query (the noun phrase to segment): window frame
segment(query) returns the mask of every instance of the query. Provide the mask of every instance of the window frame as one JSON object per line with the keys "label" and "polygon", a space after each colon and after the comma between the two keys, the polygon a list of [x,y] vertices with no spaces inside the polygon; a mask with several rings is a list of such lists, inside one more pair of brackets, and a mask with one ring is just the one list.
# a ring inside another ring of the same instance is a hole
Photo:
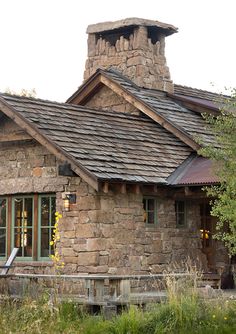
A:
{"label": "window frame", "polygon": [[[27,194],[11,194],[13,195],[0,196],[0,199],[6,199],[6,226],[0,229],[5,229],[6,232],[5,255],[0,257],[0,261],[5,259],[10,256],[11,251],[14,246],[15,242],[15,232],[16,228],[15,223],[15,212],[16,208],[14,204],[14,199],[19,198],[32,198],[32,256],[17,256],[17,261],[51,261],[50,257],[41,257],[41,223],[40,219],[41,211],[41,202],[43,197],[50,197],[50,204],[49,206],[51,215],[53,210],[52,203],[52,198],[55,198],[55,206],[54,210],[56,211],[56,193],[46,193],[34,194],[31,193]],[[51,216],[50,230],[53,230],[54,225],[53,220]]]}
{"label": "window frame", "polygon": [[37,246],[38,259],[44,261],[49,258],[50,258],[50,255],[52,255],[52,247],[50,247],[50,241],[52,240],[49,240],[49,256],[46,257],[42,256],[41,255],[41,249],[42,251],[41,245],[42,235],[41,231],[42,227],[41,211],[42,205],[42,198],[49,198],[50,206],[49,204],[49,209],[50,223],[51,224],[46,227],[43,227],[43,229],[49,229],[50,232],[53,231],[54,227],[55,228],[56,219],[53,223],[52,218],[52,208],[51,204],[52,202],[52,198],[54,198],[55,200],[55,211],[56,213],[56,195],[52,194],[41,194],[39,195],[38,206],[38,248]]}
{"label": "window frame", "polygon": [[[179,200],[175,200],[175,216],[176,228],[187,228],[187,201],[184,199],[177,199]],[[184,224],[179,224],[178,221],[179,221],[178,218],[178,214],[184,214]],[[179,211],[178,208],[178,203],[183,203],[184,205],[184,209],[183,211]]]}
{"label": "window frame", "polygon": [[8,246],[8,200],[7,196],[0,196],[0,200],[5,200],[6,202],[6,214],[5,221],[6,219],[5,226],[6,227],[1,227],[0,225],[0,230],[4,230],[5,228],[5,254],[4,256],[0,256],[0,259],[5,259],[7,258]]}
{"label": "window frame", "polygon": [[[144,201],[147,202],[149,200],[154,200],[154,223],[148,223],[146,218],[145,220],[144,218],[145,226],[148,227],[156,227],[158,224],[157,207],[157,198],[153,196],[143,196],[143,205],[144,215],[145,213],[147,219],[148,215],[147,212],[150,212],[146,210],[145,211],[144,205]],[[147,203],[146,204],[147,206]]]}
{"label": "window frame", "polygon": [[[32,232],[32,256],[17,256],[17,260],[27,261],[31,261],[34,259],[35,239],[35,211],[34,213],[35,207],[35,200],[34,195],[30,194],[29,195],[25,194],[23,195],[15,195],[11,196],[12,207],[11,208],[12,211],[11,216],[11,241],[10,239],[11,248],[16,247],[15,244],[15,228],[16,230],[15,223],[15,211],[14,200],[18,198],[26,199],[27,198],[31,198],[32,200],[32,226],[31,224]],[[22,229],[22,227],[19,228]]]}

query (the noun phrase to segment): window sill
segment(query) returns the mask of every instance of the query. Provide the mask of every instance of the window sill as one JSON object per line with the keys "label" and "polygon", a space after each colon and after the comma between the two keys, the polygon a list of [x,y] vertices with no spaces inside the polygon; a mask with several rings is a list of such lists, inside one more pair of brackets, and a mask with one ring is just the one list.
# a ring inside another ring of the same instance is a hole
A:
{"label": "window sill", "polygon": [[54,265],[52,261],[14,261],[13,266],[14,267],[23,267],[27,266],[34,267],[53,267],[53,265]]}

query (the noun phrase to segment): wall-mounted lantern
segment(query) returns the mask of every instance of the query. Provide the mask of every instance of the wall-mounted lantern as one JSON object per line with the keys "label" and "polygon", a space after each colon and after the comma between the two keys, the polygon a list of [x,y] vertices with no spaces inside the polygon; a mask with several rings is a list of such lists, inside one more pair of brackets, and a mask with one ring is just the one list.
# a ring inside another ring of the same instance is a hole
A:
{"label": "wall-mounted lantern", "polygon": [[76,202],[76,194],[65,193],[64,196],[63,201],[63,205],[64,211],[68,211],[66,212],[70,211],[70,206],[71,204],[75,204]]}

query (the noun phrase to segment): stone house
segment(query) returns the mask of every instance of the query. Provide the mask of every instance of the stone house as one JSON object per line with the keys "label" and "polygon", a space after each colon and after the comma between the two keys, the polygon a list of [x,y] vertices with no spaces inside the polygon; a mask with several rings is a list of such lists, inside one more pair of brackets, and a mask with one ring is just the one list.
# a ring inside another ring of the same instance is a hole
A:
{"label": "stone house", "polygon": [[17,272],[48,273],[53,270],[49,256],[52,251],[50,244],[57,211],[63,214],[59,222],[60,240],[57,245],[61,257],[65,263],[64,273],[142,274],[159,273],[175,262],[183,263],[189,256],[206,270],[213,271],[222,266],[226,268],[230,262],[222,243],[212,240],[216,221],[210,214],[209,202],[201,186],[215,184],[217,180],[211,169],[211,162],[197,154],[199,146],[196,136],[208,143],[213,139],[201,116],[202,112],[217,113],[219,109],[216,102],[219,95],[205,91],[176,85],[171,81],[165,57],[165,38],[178,31],[174,26],[156,21],[132,18],[121,21],[102,23],[88,27],[88,55],[84,75],[84,82],[66,103],[61,103],[4,94],[0,94],[0,153],[1,159],[0,176],[0,255],[3,262],[14,246],[21,247],[16,262]]}

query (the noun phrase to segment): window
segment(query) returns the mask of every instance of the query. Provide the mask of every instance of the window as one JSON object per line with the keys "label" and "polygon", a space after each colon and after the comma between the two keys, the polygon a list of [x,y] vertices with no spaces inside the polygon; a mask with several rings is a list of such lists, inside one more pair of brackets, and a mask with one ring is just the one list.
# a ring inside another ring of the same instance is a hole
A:
{"label": "window", "polygon": [[55,223],[56,201],[55,197],[51,196],[43,196],[41,197],[40,198],[40,208],[39,212],[40,216],[39,218],[40,222],[40,232],[39,253],[41,258],[47,257],[53,253],[53,249],[50,245],[50,241],[52,240],[53,228]]}
{"label": "window", "polygon": [[55,223],[56,200],[54,194],[36,195],[29,195],[9,196],[5,198],[0,198],[0,257],[5,257],[10,254],[12,247],[18,247],[19,251],[17,257],[26,260],[39,260],[43,258],[47,258],[53,252],[50,246],[50,242],[52,239],[53,227]]}
{"label": "window", "polygon": [[144,217],[144,219],[145,223],[149,226],[155,226],[153,225],[157,224],[157,208],[156,199],[151,197],[147,197],[143,199]]}
{"label": "window", "polygon": [[34,221],[33,213],[33,197],[14,197],[13,200],[13,247],[17,247],[20,248],[18,254],[19,257],[32,257],[33,235],[33,219]]}
{"label": "window", "polygon": [[182,200],[178,200],[180,201],[176,201],[175,204],[176,222],[176,226],[179,227],[186,227],[186,202]]}

